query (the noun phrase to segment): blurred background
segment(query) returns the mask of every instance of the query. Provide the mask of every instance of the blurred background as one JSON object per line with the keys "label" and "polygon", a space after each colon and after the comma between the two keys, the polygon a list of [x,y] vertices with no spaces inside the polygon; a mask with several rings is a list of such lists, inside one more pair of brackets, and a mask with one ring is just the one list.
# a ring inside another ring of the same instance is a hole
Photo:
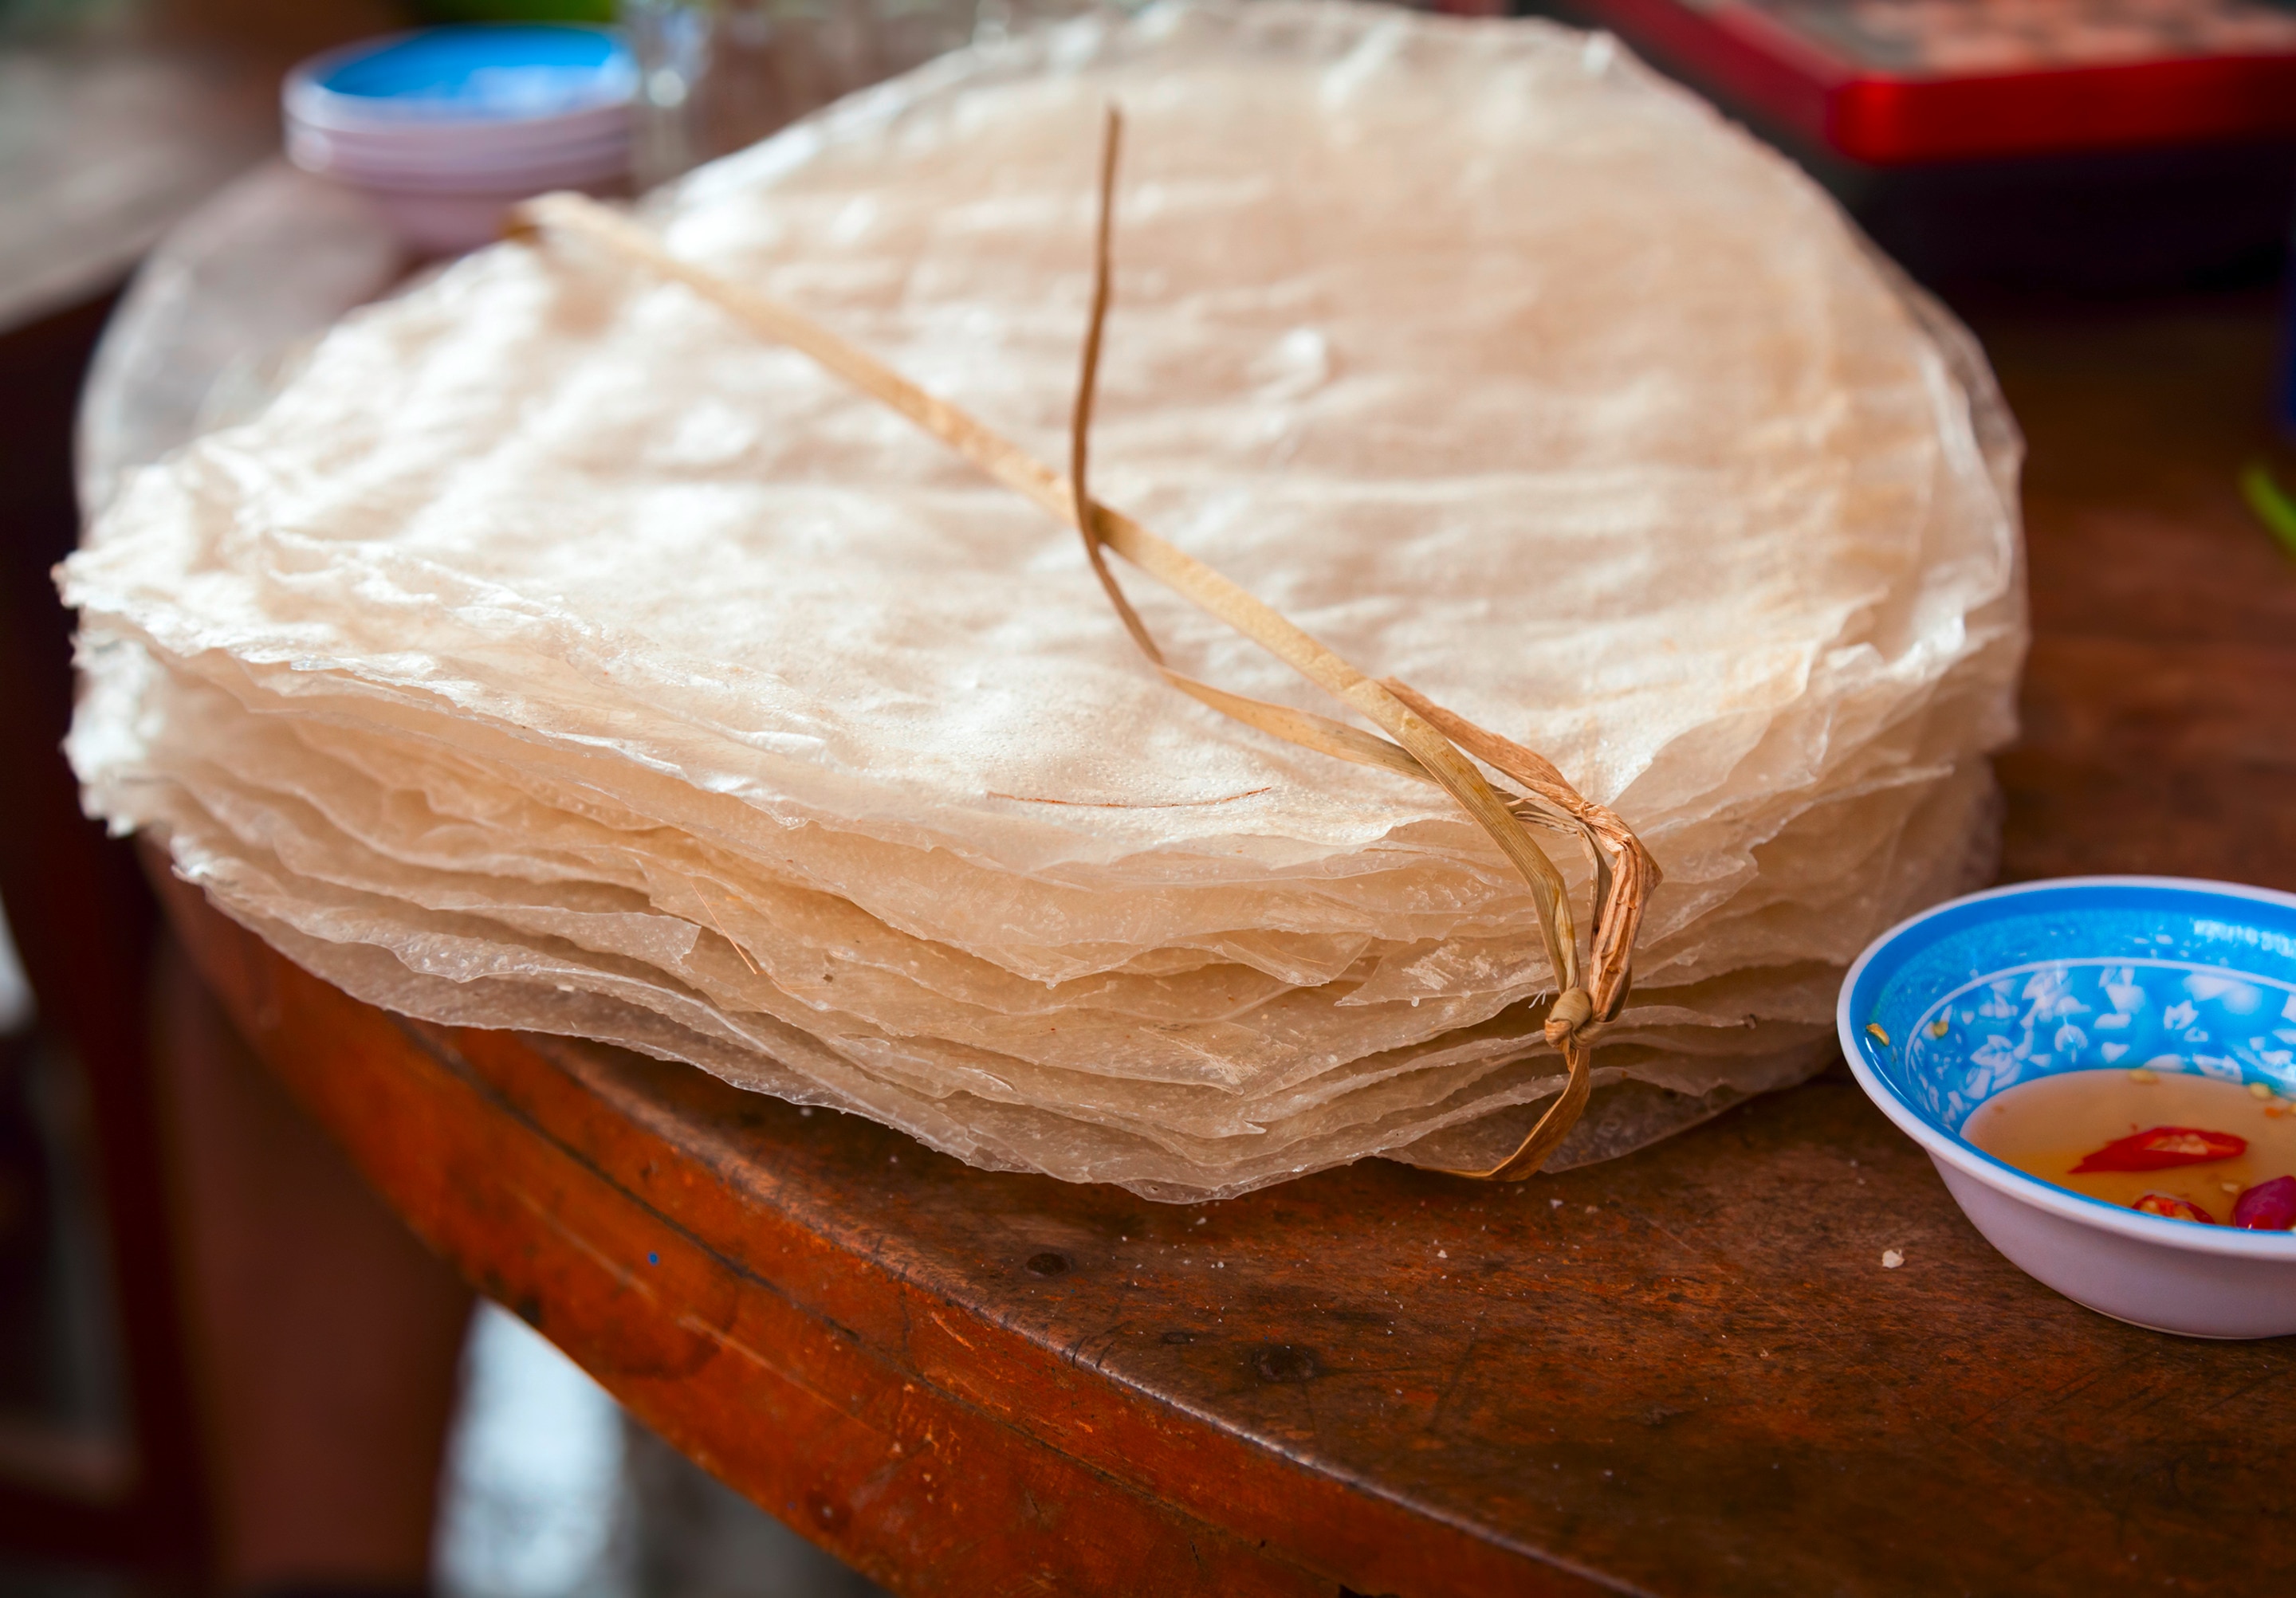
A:
{"label": "blurred background", "polygon": [[[434,258],[491,237],[511,200],[552,186],[631,193],[941,51],[1081,10],[1088,0],[0,0],[0,1594],[64,1597],[221,1592],[522,1598],[849,1594],[876,1590],[676,1456],[514,1315],[480,1305],[385,1213],[239,1045],[163,936],[133,848],[83,822],[58,746],[70,713],[69,624],[46,575],[125,471],[258,404],[297,343]],[[1555,0],[1535,10],[1614,34],[1806,167],[1906,270],[1982,326],[2004,307],[2279,304],[2296,198],[2296,7],[2284,0]],[[2271,484],[2292,394],[2284,342],[2276,387],[2259,386],[2252,505],[2296,553],[2296,512]],[[430,25],[509,23],[613,30],[463,36],[427,55],[355,44]],[[375,111],[395,94],[424,101],[421,119]]]}

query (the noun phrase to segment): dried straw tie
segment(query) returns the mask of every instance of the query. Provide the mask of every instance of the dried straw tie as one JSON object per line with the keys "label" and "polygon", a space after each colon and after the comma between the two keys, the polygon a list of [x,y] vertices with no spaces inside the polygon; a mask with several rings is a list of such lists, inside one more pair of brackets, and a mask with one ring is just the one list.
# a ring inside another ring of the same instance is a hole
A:
{"label": "dried straw tie", "polygon": [[[1372,680],[1229,580],[1117,512],[1090,500],[1086,488],[1087,438],[1111,283],[1110,229],[1121,121],[1112,107],[1107,116],[1100,171],[1093,301],[1071,428],[1070,475],[1064,479],[973,417],[922,389],[791,308],[672,256],[645,230],[622,214],[572,193],[549,194],[520,209],[518,232],[574,234],[686,286],[765,337],[797,349],[860,391],[900,413],[998,480],[1079,531],[1092,568],[1134,641],[1168,684],[1224,714],[1294,744],[1441,786],[1493,840],[1529,884],[1558,992],[1543,1028],[1569,1069],[1565,1089],[1508,1158],[1488,1169],[1452,1173],[1480,1179],[1517,1179],[1532,1174],[1579,1117],[1591,1092],[1591,1029],[1617,1016],[1629,989],[1632,943],[1659,871],[1645,848],[1613,813],[1581,797],[1545,758],[1448,711],[1396,679]],[[1391,742],[1322,716],[1229,692],[1172,669],[1105,562],[1106,547],[1262,646],[1392,736]],[[1594,926],[1582,967],[1571,907],[1560,873],[1525,829],[1530,824],[1575,839],[1587,849],[1595,868]],[[1524,790],[1520,797],[1496,792],[1468,757],[1480,758]]]}

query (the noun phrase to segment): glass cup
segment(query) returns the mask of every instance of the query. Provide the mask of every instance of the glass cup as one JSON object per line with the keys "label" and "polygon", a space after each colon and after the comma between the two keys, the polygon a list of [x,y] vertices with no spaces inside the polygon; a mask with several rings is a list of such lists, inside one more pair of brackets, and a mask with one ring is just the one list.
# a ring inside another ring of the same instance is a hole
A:
{"label": "glass cup", "polygon": [[635,168],[641,186],[649,186],[752,143],[842,95],[906,71],[947,51],[1027,26],[1095,9],[1095,0],[623,0],[622,14],[642,74],[636,110]]}

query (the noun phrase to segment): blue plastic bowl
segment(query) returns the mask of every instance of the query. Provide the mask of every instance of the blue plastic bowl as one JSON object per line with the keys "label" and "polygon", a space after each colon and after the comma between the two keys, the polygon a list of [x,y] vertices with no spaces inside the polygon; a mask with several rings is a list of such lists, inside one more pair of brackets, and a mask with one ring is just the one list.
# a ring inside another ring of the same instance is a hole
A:
{"label": "blue plastic bowl", "polygon": [[611,29],[555,25],[502,26],[441,27],[350,45],[305,61],[289,74],[282,89],[288,157],[305,170],[365,190],[412,246],[429,254],[471,249],[496,238],[512,205],[553,189],[609,191],[626,181],[631,160],[636,67],[627,44]]}
{"label": "blue plastic bowl", "polygon": [[440,27],[358,42],[316,57],[298,68],[287,88],[290,112],[323,124],[406,121],[497,122],[554,119],[589,111],[626,107],[636,86],[636,64],[626,43],[611,29],[571,25],[481,25]]}
{"label": "blue plastic bowl", "polygon": [[2085,877],[2010,887],[1954,900],[1901,923],[1869,946],[1846,977],[1836,1014],[1841,1046],[1861,1086],[1887,1115],[1925,1148],[1967,1217],[2006,1257],[2040,1281],[2095,1310],[2152,1329],[2213,1338],[2265,1337],[2296,1332],[2296,1233],[2256,1232],[2156,1217],[2029,1177],[1960,1135],[1971,1113],[1992,1096],[2023,1081],[2067,1071],[2123,1066],[2199,1073],[2296,1095],[2296,897],[2234,885],[2172,879]]}

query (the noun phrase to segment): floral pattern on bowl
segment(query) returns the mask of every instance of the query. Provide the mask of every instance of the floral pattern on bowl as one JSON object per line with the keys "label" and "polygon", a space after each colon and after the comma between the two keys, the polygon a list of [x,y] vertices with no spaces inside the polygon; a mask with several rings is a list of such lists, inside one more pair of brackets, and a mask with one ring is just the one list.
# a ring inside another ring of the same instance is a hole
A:
{"label": "floral pattern on bowl", "polygon": [[1959,1132],[1971,1110],[2007,1087],[2046,1075],[2120,1065],[2165,1073],[2194,1072],[2225,1081],[2264,1083],[2281,1094],[2296,1094],[2296,984],[2185,961],[2108,959],[2046,961],[1980,975],[1934,1003],[1915,1022],[1905,1045],[1905,1087],[1949,1129]]}

